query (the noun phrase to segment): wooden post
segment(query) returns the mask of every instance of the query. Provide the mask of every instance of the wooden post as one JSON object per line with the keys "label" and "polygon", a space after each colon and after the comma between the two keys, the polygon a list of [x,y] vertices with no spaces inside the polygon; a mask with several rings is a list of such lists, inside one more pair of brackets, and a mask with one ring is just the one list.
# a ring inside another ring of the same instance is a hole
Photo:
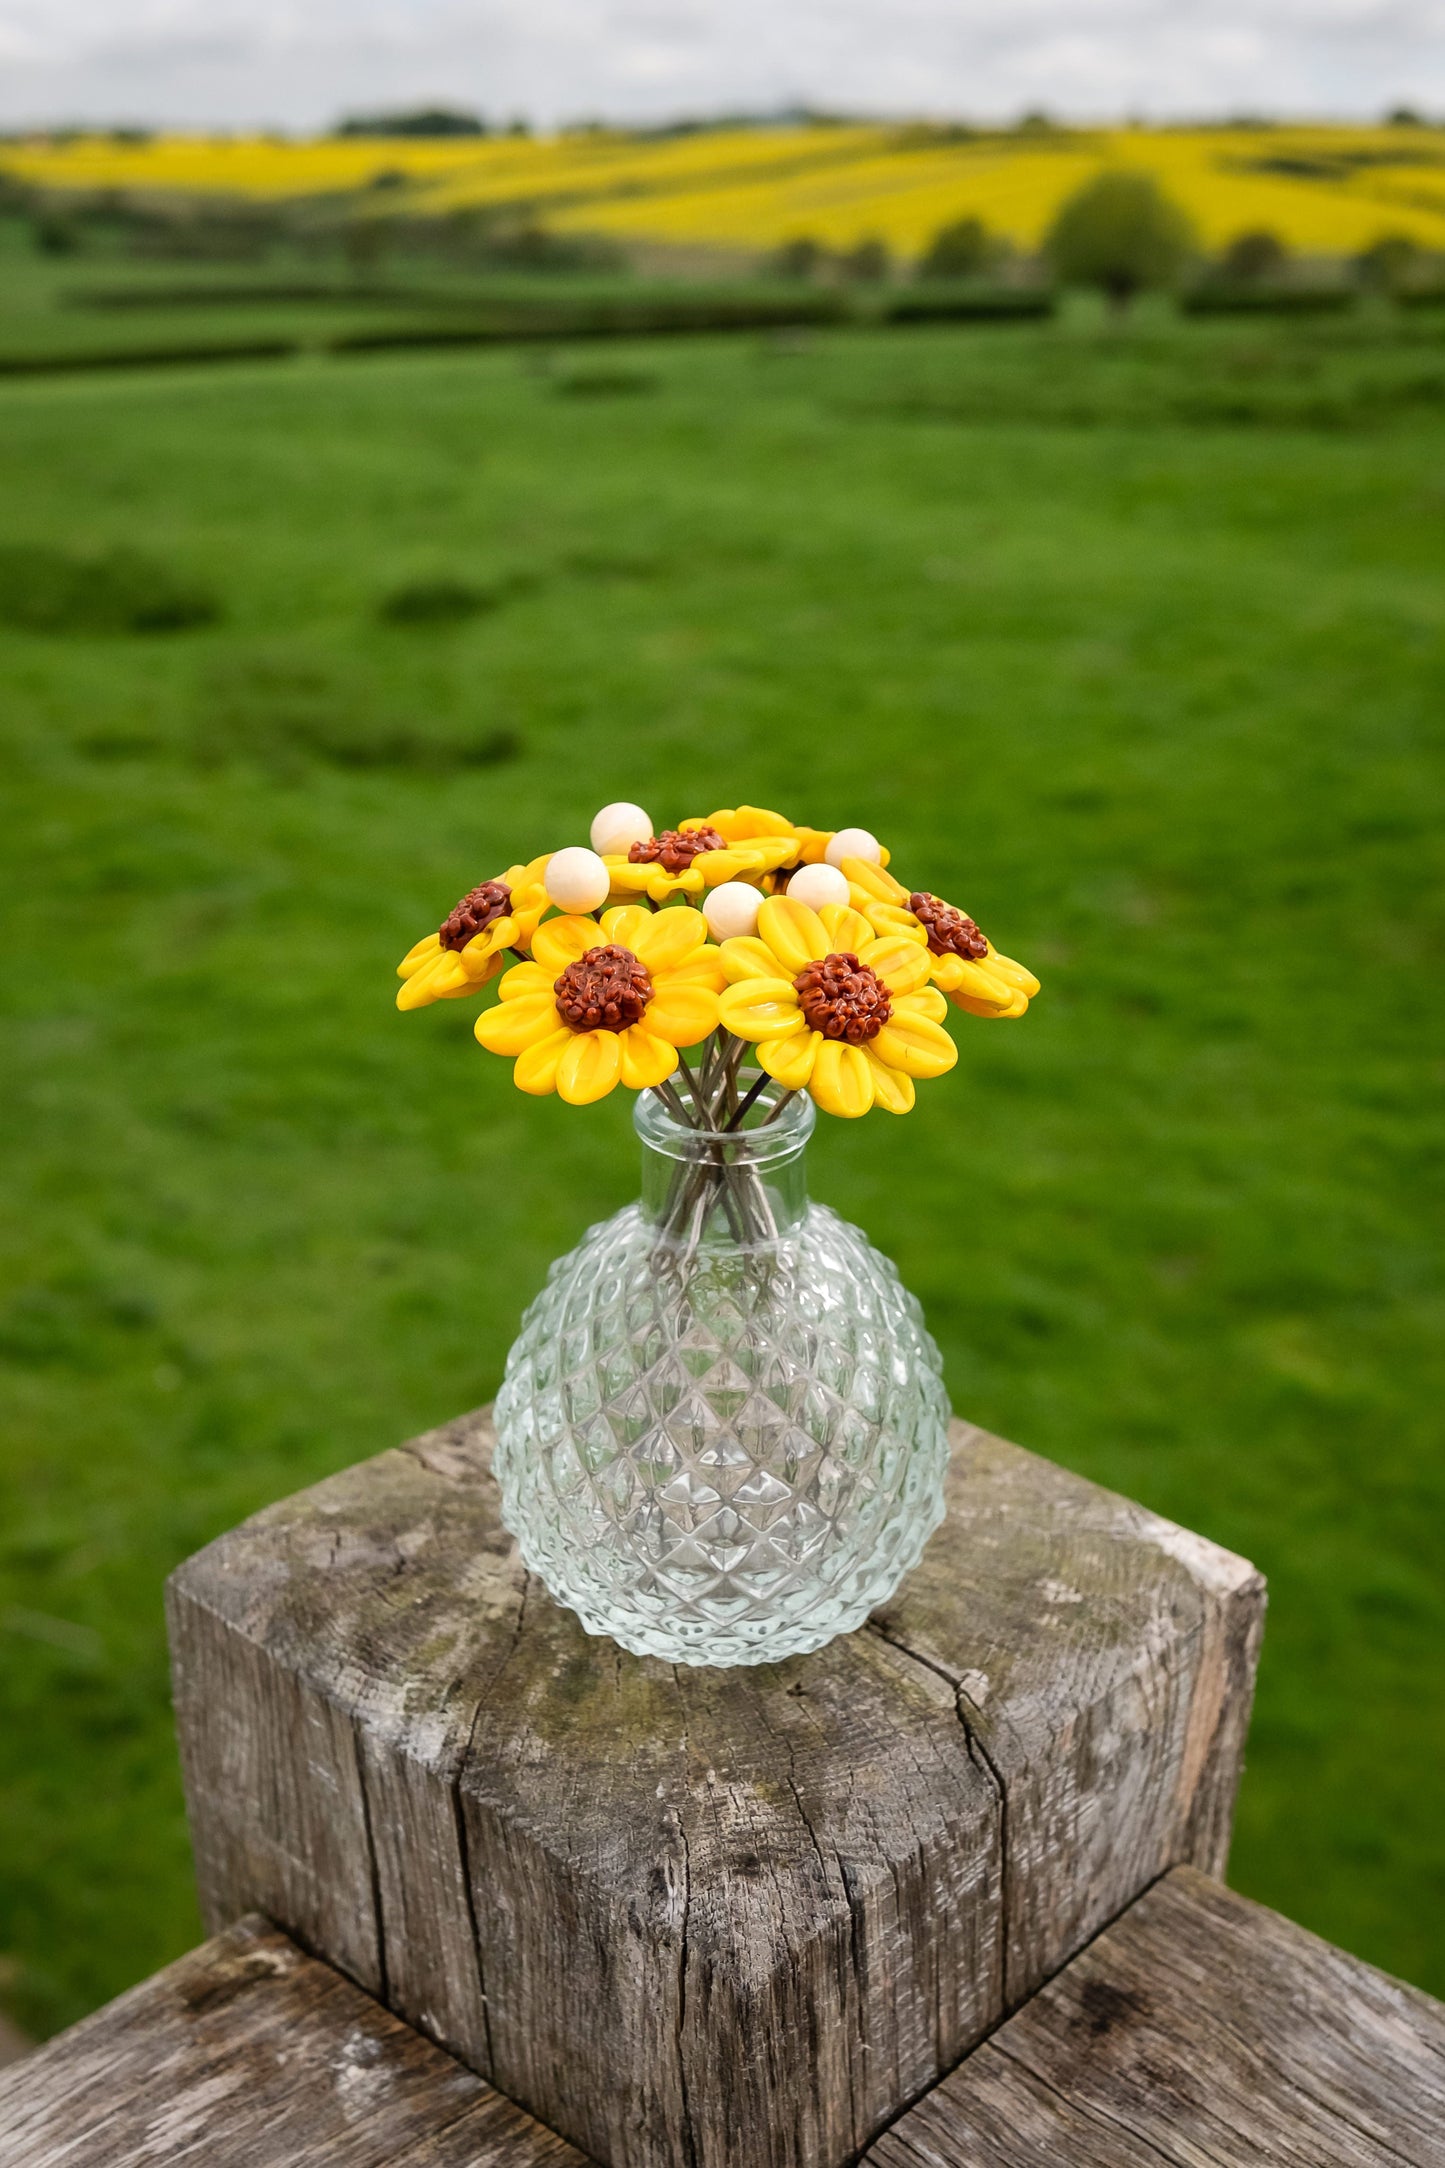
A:
{"label": "wooden post", "polygon": [[375,1458],[261,1514],[181,1567],[169,1591],[177,1711],[203,1905],[212,1927],[260,1909],[608,2168],[838,2168],[1169,1865],[1222,1870],[1261,1629],[1264,1587],[1247,1563],[1013,1446],[957,1424],[948,1519],[902,1592],[869,1626],[812,1657],[733,1672],[678,1669],[588,1638],[522,1569],[499,1521],[485,1412]]}
{"label": "wooden post", "polygon": [[580,2155],[260,1919],[243,1920],[30,2055],[0,2082],[0,2159],[7,2168],[311,2168],[591,2168]]}
{"label": "wooden post", "polygon": [[861,2168],[1203,2168],[1436,2168],[1445,2156],[1445,2007],[1182,1866],[1157,1883],[1027,2005],[877,2142]]}

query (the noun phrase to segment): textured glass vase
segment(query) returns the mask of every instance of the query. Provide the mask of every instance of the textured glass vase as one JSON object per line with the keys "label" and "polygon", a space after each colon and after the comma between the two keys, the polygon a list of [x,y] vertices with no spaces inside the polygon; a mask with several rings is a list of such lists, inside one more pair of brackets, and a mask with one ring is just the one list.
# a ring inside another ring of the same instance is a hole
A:
{"label": "textured glass vase", "polygon": [[589,1230],[577,1248],[555,1263],[510,1352],[495,1415],[503,1517],[528,1565],[591,1632],[608,1635],[631,1651],[689,1664],[755,1664],[814,1649],[856,1626],[892,1592],[942,1518],[948,1417],[939,1353],[896,1270],[855,1227],[807,1201],[803,1159],[815,1112],[805,1094],[776,1107],[776,1087],[765,1088],[746,1128],[720,1138],[676,1122],[653,1092],[638,1095],[635,1119],[643,1144],[643,1200]]}

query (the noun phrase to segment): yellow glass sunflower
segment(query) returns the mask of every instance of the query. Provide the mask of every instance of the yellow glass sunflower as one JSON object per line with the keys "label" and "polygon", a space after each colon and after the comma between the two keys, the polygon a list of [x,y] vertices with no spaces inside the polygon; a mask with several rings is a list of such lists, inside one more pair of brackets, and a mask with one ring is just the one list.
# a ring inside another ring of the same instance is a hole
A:
{"label": "yellow glass sunflower", "polygon": [[397,994],[397,1007],[405,1012],[441,999],[456,998],[479,989],[501,970],[508,948],[526,949],[549,902],[543,884],[548,854],[523,865],[510,866],[503,874],[476,887],[459,901],[437,932],[416,943],[397,969],[404,982]]}
{"label": "yellow glass sunflower", "polygon": [[819,912],[787,897],[774,896],[762,903],[756,936],[729,938],[718,951],[730,982],[719,1003],[720,1023],[736,1036],[756,1043],[759,1066],[789,1090],[807,1089],[824,1111],[851,1119],[876,1106],[892,1113],[907,1112],[915,1102],[914,1079],[941,1076],[955,1064],[958,1052],[942,1025],[947,1003],[931,983],[927,950],[915,937],[876,934],[866,918],[849,906],[827,905]]}
{"label": "yellow glass sunflower", "polygon": [[923,944],[928,952],[931,979],[957,1007],[983,1018],[1000,1019],[1022,1016],[1041,984],[1027,968],[998,952],[969,915],[928,892],[908,890],[883,867],[852,857],[844,859],[842,869],[850,883],[850,900],[880,937],[892,935]]}
{"label": "yellow glass sunflower", "polygon": [[647,896],[658,906],[679,895],[694,897],[729,880],[759,881],[779,867],[797,863],[800,849],[798,833],[782,816],[765,809],[743,807],[683,821],[678,827],[633,845],[627,854],[605,855],[614,897]]}
{"label": "yellow glass sunflower", "polygon": [[707,925],[701,913],[686,906],[655,913],[637,904],[604,910],[600,920],[572,915],[550,919],[535,929],[531,961],[514,966],[500,981],[500,1002],[477,1017],[475,1035],[484,1048],[515,1059],[514,1080],[520,1090],[539,1096],[557,1092],[568,1104],[583,1105],[606,1096],[620,1082],[636,1091],[664,1083],[678,1067],[680,1048],[697,1045],[717,1027],[719,992],[724,982],[719,949],[707,946]]}

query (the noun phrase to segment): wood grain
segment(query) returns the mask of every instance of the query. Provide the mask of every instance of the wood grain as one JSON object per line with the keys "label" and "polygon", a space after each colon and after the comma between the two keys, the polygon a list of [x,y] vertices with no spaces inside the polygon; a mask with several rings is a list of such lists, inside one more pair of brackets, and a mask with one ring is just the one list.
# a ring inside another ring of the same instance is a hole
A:
{"label": "wood grain", "polygon": [[610,2168],[836,2168],[953,2065],[1016,1999],[1175,1858],[1221,1863],[1251,1686],[1263,1588],[1248,1566],[1013,1447],[958,1426],[950,1517],[897,1603],[871,1628],[778,1667],[700,1672],[632,1658],[585,1633],[521,1568],[498,1516],[485,1411],[283,1502],[187,1562],[169,1590],[176,1700],[203,1902],[212,1924],[258,1906]]}
{"label": "wood grain", "polygon": [[0,2078],[0,2159],[11,2168],[315,2168],[587,2168],[581,2156],[334,1972],[259,1919],[250,1917],[31,2055]]}
{"label": "wood grain", "polygon": [[1011,2020],[881,2138],[866,2156],[866,2168],[1179,2168],[1437,2168],[1445,2157],[1445,2008],[1186,1867],[1167,1875]]}
{"label": "wood grain", "polygon": [[993,1772],[1004,1800],[1005,2006],[1016,2007],[1066,1958],[1170,1865],[1185,1860],[1223,1877],[1264,1620],[1264,1579],[1246,1562],[1151,1512],[982,1431],[957,1425],[945,1530],[872,1626],[948,1678],[958,1693],[962,1721]]}

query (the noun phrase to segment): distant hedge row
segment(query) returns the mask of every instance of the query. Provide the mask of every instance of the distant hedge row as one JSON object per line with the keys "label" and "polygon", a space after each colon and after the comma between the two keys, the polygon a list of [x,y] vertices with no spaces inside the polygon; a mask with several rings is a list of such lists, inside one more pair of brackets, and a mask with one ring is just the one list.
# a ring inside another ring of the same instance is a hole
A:
{"label": "distant hedge row", "polygon": [[0,376],[20,376],[74,371],[291,357],[301,350],[297,341],[287,338],[252,338],[241,341],[191,341],[159,343],[112,349],[84,349],[45,353],[0,355]]}
{"label": "distant hedge row", "polygon": [[[1057,292],[1047,287],[937,282],[903,287],[865,299],[835,288],[755,287],[581,294],[485,302],[466,320],[455,312],[360,326],[318,339],[293,336],[163,340],[143,343],[0,356],[0,376],[295,357],[307,351],[339,354],[489,346],[527,342],[879,325],[902,326],[949,322],[984,324],[1047,320],[1059,306]],[[1179,296],[1179,305],[1186,315],[1312,315],[1347,311],[1360,297],[1346,287],[1207,282]],[[1445,306],[1445,289],[1425,288],[1397,296],[1402,306]]]}
{"label": "distant hedge row", "polygon": [[1239,314],[1308,315],[1339,313],[1353,308],[1359,296],[1344,286],[1308,286],[1205,283],[1181,296],[1180,306],[1187,315]]}
{"label": "distant hedge row", "polygon": [[342,354],[405,349],[480,346],[531,341],[673,335],[750,330],[784,330],[883,322],[901,324],[935,321],[1002,322],[1046,317],[1054,310],[1054,297],[1045,290],[940,285],[906,288],[866,306],[839,289],[770,287],[560,296],[485,304],[467,321],[452,314],[374,324],[335,333],[318,342],[283,336],[229,341],[188,339],[43,354],[0,356],[0,374],[30,374],[60,370],[287,357],[309,349]]}
{"label": "distant hedge row", "polygon": [[883,321],[892,324],[926,323],[942,321],[999,322],[1046,319],[1054,314],[1058,302],[1053,291],[1046,288],[936,284],[920,284],[887,296],[880,313]]}

